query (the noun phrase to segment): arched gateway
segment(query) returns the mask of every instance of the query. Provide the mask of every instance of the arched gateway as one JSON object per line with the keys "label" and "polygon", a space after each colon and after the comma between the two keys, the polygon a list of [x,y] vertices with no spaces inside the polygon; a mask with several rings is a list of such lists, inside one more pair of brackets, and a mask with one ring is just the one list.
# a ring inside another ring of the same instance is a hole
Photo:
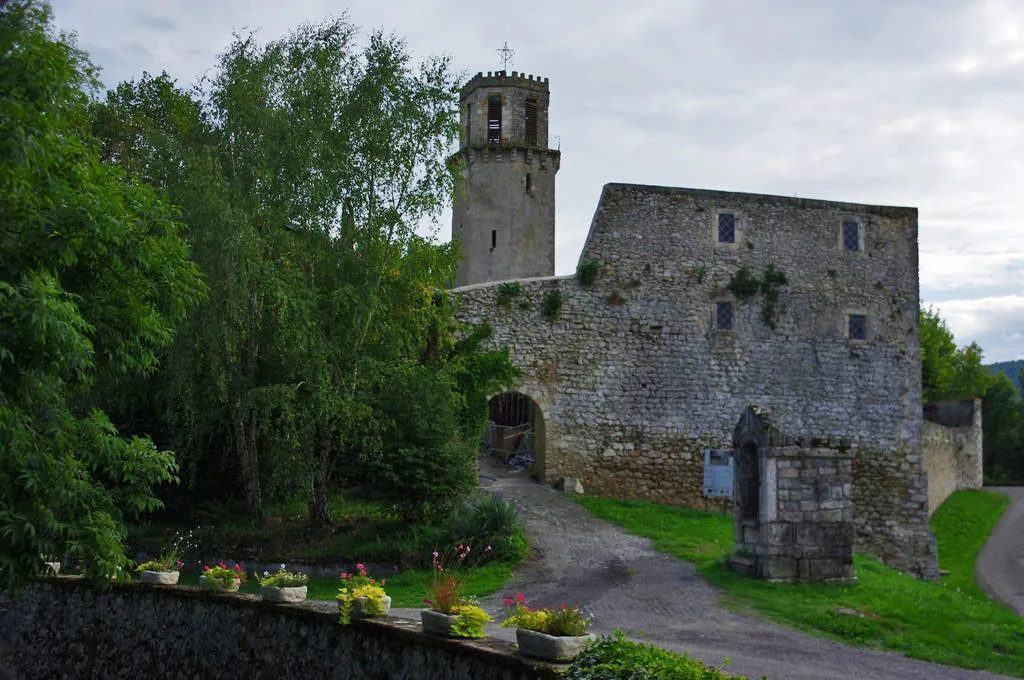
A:
{"label": "arched gateway", "polygon": [[484,445],[488,452],[510,463],[524,465],[532,463],[539,474],[544,473],[545,425],[543,413],[535,401],[527,395],[511,391],[494,395],[489,402],[489,421],[483,440]]}

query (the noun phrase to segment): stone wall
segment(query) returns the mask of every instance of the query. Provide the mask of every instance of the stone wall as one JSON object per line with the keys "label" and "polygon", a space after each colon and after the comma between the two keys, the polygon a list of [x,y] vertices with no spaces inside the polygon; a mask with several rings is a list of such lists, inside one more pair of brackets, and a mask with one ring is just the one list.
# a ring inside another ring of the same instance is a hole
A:
{"label": "stone wall", "polygon": [[548,665],[535,663],[516,655],[513,644],[496,640],[454,641],[432,637],[420,632],[420,623],[392,618],[339,625],[335,603],[305,603],[298,605],[273,605],[245,595],[213,595],[186,588],[151,588],[136,584],[116,584],[103,592],[78,579],[62,577],[35,583],[12,595],[0,592],[0,675],[25,680],[168,677],[181,678],[308,678],[406,680],[445,678],[455,680],[553,680],[561,676]]}
{"label": "stone wall", "polygon": [[[541,473],[547,478],[578,477],[589,492],[720,510],[722,500],[703,497],[703,449],[730,448],[733,425],[749,405],[767,410],[780,430],[797,437],[843,438],[854,455],[853,497],[859,548],[875,552],[881,535],[895,550],[876,551],[896,566],[921,573],[929,558],[926,484],[921,459],[921,395],[917,316],[917,210],[759,195],[613,184],[605,186],[581,257],[602,264],[596,284],[587,289],[570,276],[523,280],[520,299],[504,309],[496,305],[498,282],[455,289],[462,321],[488,321],[496,328],[495,345],[507,347],[524,374],[518,390],[532,397],[542,410],[548,435]],[[780,291],[780,311],[774,328],[764,321],[764,295],[739,300],[728,292],[728,284],[742,267],[759,277],[770,264],[784,272],[790,282]],[[719,244],[715,237],[716,215],[725,209],[738,215],[735,244]],[[856,220],[861,227],[863,246],[860,251],[844,251],[839,236],[843,220]],[[560,320],[552,322],[540,313],[545,294],[556,288],[566,296]],[[735,317],[732,330],[715,329],[715,302],[732,301]],[[851,312],[867,316],[867,340],[849,339],[847,331]]]}
{"label": "stone wall", "polygon": [[933,513],[954,490],[981,488],[983,483],[982,460],[982,411],[980,399],[929,404],[926,408],[923,430],[924,465],[928,475],[928,497],[929,515]]}

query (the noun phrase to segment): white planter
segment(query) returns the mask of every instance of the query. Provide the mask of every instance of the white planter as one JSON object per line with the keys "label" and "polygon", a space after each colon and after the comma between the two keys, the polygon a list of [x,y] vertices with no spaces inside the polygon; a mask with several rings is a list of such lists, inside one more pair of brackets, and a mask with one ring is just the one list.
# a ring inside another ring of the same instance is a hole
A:
{"label": "white planter", "polygon": [[448,615],[429,609],[425,609],[421,611],[421,621],[424,632],[430,634],[447,637],[452,637],[451,627],[458,619],[458,615]]}
{"label": "white planter", "polygon": [[590,643],[596,639],[596,635],[590,634],[582,636],[553,636],[540,632],[517,628],[516,633],[520,653],[529,657],[551,662],[568,661],[574,658]]}
{"label": "white planter", "polygon": [[138,580],[143,583],[159,585],[177,585],[179,578],[179,571],[161,571],[145,570],[138,573]]}
{"label": "white planter", "polygon": [[261,586],[261,595],[262,599],[269,602],[284,603],[293,603],[300,602],[306,599],[307,595],[307,586],[278,587],[276,586]]}
{"label": "white planter", "polygon": [[51,562],[47,561],[49,562],[44,562],[45,566],[43,573],[43,575],[50,576],[55,576],[59,574],[61,566],[61,562]]}
{"label": "white planter", "polygon": [[216,579],[211,579],[201,574],[200,579],[200,589],[205,591],[218,592],[237,592],[241,583],[240,579],[236,578],[226,587],[222,586],[223,581]]}

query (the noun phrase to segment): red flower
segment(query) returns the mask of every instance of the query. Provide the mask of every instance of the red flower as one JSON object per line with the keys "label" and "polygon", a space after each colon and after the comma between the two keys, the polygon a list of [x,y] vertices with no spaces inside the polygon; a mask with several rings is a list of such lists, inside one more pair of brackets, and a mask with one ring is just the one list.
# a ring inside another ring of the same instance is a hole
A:
{"label": "red flower", "polygon": [[432,601],[428,598],[424,598],[424,603],[428,605],[432,605]]}
{"label": "red flower", "polygon": [[515,600],[520,603],[526,602],[525,601],[525,597],[521,592],[517,592],[515,595]]}
{"label": "red flower", "polygon": [[240,573],[241,572],[240,565],[236,563],[235,568],[234,566],[235,571]]}
{"label": "red flower", "polygon": [[503,606],[508,607],[512,606],[514,602],[512,598],[505,598],[503,601]]}
{"label": "red flower", "polygon": [[206,565],[203,566],[203,571],[209,571],[210,569],[210,567]]}

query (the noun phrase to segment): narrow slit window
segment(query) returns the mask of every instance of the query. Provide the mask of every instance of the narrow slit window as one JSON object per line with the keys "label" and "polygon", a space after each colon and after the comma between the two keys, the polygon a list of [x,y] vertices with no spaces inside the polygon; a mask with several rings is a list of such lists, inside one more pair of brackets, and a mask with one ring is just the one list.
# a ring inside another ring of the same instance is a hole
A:
{"label": "narrow slit window", "polygon": [[735,243],[736,227],[736,216],[732,213],[718,213],[718,243]]}
{"label": "narrow slit window", "polygon": [[492,250],[497,247],[496,246],[496,230],[492,230],[491,237],[491,248]]}
{"label": "narrow slit window", "polygon": [[525,141],[527,145],[537,146],[537,100],[533,98],[527,98],[525,101]]}
{"label": "narrow slit window", "polygon": [[488,97],[488,144],[500,144],[502,136],[502,99],[500,95],[493,95]]}
{"label": "narrow slit window", "polygon": [[472,119],[472,104],[467,104],[466,109],[466,121],[465,130],[467,142],[471,139]]}
{"label": "narrow slit window", "polygon": [[856,340],[866,340],[867,331],[866,315],[860,314],[850,314],[848,318],[848,331],[849,339]]}
{"label": "narrow slit window", "polygon": [[526,176],[525,187],[526,185],[526,193],[532,195],[532,180],[531,173],[527,173]]}
{"label": "narrow slit window", "polygon": [[733,326],[733,307],[731,302],[717,302],[715,310],[715,325],[718,330],[732,330]]}
{"label": "narrow slit window", "polygon": [[860,239],[859,224],[855,221],[844,221],[842,224],[842,239],[844,249],[848,251],[860,251]]}

